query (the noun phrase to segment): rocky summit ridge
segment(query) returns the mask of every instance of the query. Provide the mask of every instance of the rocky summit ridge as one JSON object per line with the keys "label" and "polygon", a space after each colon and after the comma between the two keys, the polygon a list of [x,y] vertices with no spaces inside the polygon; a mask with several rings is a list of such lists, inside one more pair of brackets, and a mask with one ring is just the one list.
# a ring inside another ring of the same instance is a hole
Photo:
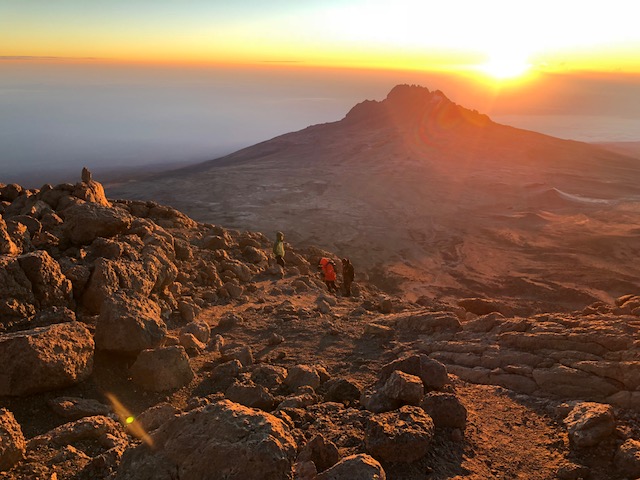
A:
{"label": "rocky summit ridge", "polygon": [[[108,199],[101,184],[84,171],[80,182],[28,190],[14,184],[0,187],[0,479],[296,479],[300,480],[525,478],[532,479],[631,479],[640,477],[640,297],[630,293],[611,303],[597,301],[571,313],[546,312],[523,316],[505,303],[488,298],[464,297],[448,303],[423,296],[414,303],[372,286],[367,274],[358,269],[352,297],[328,294],[315,269],[320,257],[340,258],[330,251],[287,243],[284,269],[270,258],[272,239],[264,234],[197,222],[173,208],[149,201]],[[412,89],[390,93],[392,101],[416,94]],[[364,105],[351,112],[352,117],[381,105]],[[442,98],[437,92],[426,95],[427,101]]]}

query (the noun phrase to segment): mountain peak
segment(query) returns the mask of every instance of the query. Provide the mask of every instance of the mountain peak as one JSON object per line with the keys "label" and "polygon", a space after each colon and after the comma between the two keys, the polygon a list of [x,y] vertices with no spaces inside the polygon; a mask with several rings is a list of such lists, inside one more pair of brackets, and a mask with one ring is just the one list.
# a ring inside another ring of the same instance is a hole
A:
{"label": "mountain peak", "polygon": [[345,120],[348,122],[372,124],[387,124],[391,122],[396,125],[403,125],[409,127],[417,127],[425,121],[436,117],[441,120],[445,120],[448,125],[458,127],[469,124],[478,125],[483,125],[491,122],[488,116],[481,114],[474,110],[470,110],[454,103],[440,90],[431,91],[427,88],[419,85],[402,84],[394,86],[383,101],[373,101],[367,100],[358,104],[346,115]]}

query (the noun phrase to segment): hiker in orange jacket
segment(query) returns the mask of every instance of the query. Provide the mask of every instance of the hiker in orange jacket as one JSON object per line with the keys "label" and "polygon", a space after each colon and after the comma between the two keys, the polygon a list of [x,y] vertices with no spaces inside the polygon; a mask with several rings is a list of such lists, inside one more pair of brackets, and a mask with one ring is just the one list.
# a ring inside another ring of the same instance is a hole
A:
{"label": "hiker in orange jacket", "polygon": [[317,268],[322,269],[323,275],[324,280],[330,293],[337,293],[337,288],[335,283],[337,276],[336,277],[335,263],[331,260],[325,257],[322,257]]}

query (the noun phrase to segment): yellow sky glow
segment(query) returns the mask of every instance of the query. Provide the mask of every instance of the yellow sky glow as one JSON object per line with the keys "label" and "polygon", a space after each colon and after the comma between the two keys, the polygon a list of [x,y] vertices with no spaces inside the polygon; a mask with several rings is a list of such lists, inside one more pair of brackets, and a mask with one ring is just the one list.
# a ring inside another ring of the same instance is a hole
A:
{"label": "yellow sky glow", "polygon": [[271,9],[264,3],[249,1],[246,6],[230,7],[202,0],[178,2],[138,0],[112,2],[99,8],[77,0],[0,3],[0,56],[94,58],[118,61],[213,64],[225,63],[256,64],[275,62],[298,63],[310,66],[475,72],[498,79],[515,78],[529,71],[571,71],[582,70],[633,73],[640,72],[640,34],[632,1],[611,0],[605,5],[573,0],[556,1],[452,0],[436,4],[419,0],[344,0],[296,2],[281,0]]}

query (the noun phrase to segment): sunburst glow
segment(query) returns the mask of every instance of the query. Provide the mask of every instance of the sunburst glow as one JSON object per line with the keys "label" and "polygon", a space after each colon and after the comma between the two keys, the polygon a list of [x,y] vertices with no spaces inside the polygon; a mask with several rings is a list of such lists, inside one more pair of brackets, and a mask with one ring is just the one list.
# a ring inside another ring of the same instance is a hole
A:
{"label": "sunburst glow", "polygon": [[479,66],[479,70],[485,74],[495,79],[500,80],[513,79],[524,75],[532,68],[529,62],[522,58],[515,57],[507,54],[508,55],[497,55],[491,56],[487,62]]}

